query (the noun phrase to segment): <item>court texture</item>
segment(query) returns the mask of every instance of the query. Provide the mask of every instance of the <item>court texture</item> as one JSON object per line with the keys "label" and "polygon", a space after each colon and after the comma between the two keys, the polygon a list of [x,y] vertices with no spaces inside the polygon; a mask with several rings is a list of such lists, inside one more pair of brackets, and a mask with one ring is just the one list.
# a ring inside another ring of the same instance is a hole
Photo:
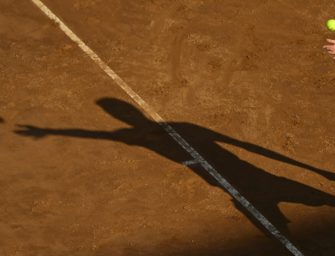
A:
{"label": "court texture", "polygon": [[325,21],[335,16],[335,2],[323,0],[308,1],[296,0],[72,0],[0,0],[0,255],[9,256],[157,256],[194,256],[290,256],[335,256],[335,62],[322,47],[328,38],[335,39],[335,34],[326,30]]}

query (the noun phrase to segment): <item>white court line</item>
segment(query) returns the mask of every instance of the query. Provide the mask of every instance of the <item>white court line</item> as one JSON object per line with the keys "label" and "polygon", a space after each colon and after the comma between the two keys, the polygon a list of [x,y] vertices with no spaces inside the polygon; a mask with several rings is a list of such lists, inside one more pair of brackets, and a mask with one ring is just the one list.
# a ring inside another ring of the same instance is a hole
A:
{"label": "white court line", "polygon": [[59,25],[60,29],[86,53],[107,75],[133,99],[140,107],[172,137],[186,152],[190,154],[194,161],[199,163],[208,173],[212,175],[221,186],[238,202],[263,226],[295,256],[303,256],[303,253],[294,245],[274,226],[243,196],[224,178],[220,175],[218,171],[213,167],[177,132],[149,105],[124,81],[88,46],[67,26],[46,6],[39,0],[31,0],[45,15]]}
{"label": "white court line", "polygon": [[182,162],[182,164],[186,166],[190,166],[198,164],[200,164],[200,163],[196,161],[198,160],[193,160],[195,159],[191,160],[190,160]]}

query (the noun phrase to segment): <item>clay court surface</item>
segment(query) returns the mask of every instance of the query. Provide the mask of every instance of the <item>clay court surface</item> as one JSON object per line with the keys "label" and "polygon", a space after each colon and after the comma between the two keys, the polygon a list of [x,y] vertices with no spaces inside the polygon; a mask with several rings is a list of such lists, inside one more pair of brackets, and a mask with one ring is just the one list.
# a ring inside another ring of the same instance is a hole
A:
{"label": "clay court surface", "polygon": [[[279,256],[292,254],[268,232],[197,164],[185,165],[192,158],[140,109],[138,105],[44,14],[30,1],[0,0],[0,254],[6,256],[61,256],[103,256],[172,255]],[[335,63],[322,48],[326,38],[335,38],[324,26],[325,21],[335,15],[335,3],[331,1],[273,0],[224,0],[220,1],[170,0],[44,0],[45,4],[112,68],[118,75],[173,127],[305,255],[335,256]]]}

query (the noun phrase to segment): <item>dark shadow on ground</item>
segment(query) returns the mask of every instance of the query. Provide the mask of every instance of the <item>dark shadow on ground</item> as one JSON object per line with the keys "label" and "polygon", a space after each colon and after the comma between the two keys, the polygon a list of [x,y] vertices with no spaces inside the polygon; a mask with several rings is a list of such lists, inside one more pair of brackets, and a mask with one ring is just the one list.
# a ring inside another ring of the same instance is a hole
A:
{"label": "dark shadow on ground", "polygon": [[[216,233],[207,234],[206,233],[202,239],[201,235],[197,240],[192,243],[184,240],[180,240],[174,237],[155,246],[143,248],[139,248],[139,246],[129,247],[128,241],[115,247],[115,241],[106,241],[98,246],[94,256],[126,255],[137,256],[143,255],[150,256],[154,256],[158,255],[165,256],[249,256],[288,256],[292,255],[282,247],[276,246],[278,245],[266,239],[254,241],[248,234],[243,234],[233,241],[229,240],[223,241],[222,234]],[[304,256],[334,256],[335,218],[319,226],[319,220],[313,219],[305,220],[305,223],[308,223],[308,228],[301,228],[295,235],[299,237],[297,242],[302,248]]]}
{"label": "dark shadow on ground", "polygon": [[[219,146],[216,142],[221,142],[239,147],[254,153],[289,164],[300,167],[319,174],[331,180],[335,180],[335,174],[300,162],[275,152],[247,142],[236,139],[190,123],[170,122],[169,124],[173,127],[203,156],[244,196],[281,231],[289,237],[289,231],[287,225],[288,221],[278,207],[279,202],[297,203],[312,206],[319,206],[324,205],[335,206],[335,197],[332,195],[292,180],[271,174],[239,158],[229,151]],[[160,155],[178,163],[182,163],[190,158],[169,136],[160,125],[146,118],[138,109],[126,102],[112,98],[102,98],[96,102],[101,108],[113,117],[129,125],[131,127],[112,131],[93,131],[81,129],[59,129],[41,128],[29,125],[20,125],[20,129],[16,130],[17,134],[38,138],[42,138],[50,135],[118,141],[133,146],[139,146],[153,151]],[[212,185],[218,185],[200,166],[189,166],[193,171]],[[258,225],[238,203],[234,202],[237,208],[245,214],[254,224]]]}
{"label": "dark shadow on ground", "polygon": [[0,119],[0,124],[5,122],[3,118],[1,116]]}

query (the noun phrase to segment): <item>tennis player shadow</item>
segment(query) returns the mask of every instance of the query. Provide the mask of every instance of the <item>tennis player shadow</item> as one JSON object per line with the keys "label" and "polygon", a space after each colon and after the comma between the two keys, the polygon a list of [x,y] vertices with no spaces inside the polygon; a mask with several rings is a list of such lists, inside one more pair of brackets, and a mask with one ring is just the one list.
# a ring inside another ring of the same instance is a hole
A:
{"label": "tennis player shadow", "polygon": [[[282,202],[298,203],[310,206],[320,206],[324,205],[335,206],[335,197],[332,195],[292,180],[271,174],[241,159],[226,149],[219,146],[216,142],[226,143],[260,155],[314,172],[330,180],[335,180],[335,174],[300,162],[265,148],[224,135],[203,127],[189,123],[177,122],[170,122],[169,124],[178,132],[206,159],[244,196],[269,220],[284,234],[289,235],[288,221],[277,205]],[[82,129],[61,129],[41,128],[29,125],[20,125],[16,133],[20,135],[41,138],[48,136],[62,136],[103,140],[110,140],[148,149],[175,162],[180,163],[190,160],[190,156],[170,138],[160,125],[148,119],[136,108],[130,104],[114,98],[102,98],[95,103],[113,117],[126,123],[129,127],[111,131],[94,131]],[[212,185],[219,186],[217,182],[204,170],[199,166],[195,164],[189,166],[194,172]],[[237,208],[241,211],[257,226],[265,231],[239,203],[234,202]]]}

